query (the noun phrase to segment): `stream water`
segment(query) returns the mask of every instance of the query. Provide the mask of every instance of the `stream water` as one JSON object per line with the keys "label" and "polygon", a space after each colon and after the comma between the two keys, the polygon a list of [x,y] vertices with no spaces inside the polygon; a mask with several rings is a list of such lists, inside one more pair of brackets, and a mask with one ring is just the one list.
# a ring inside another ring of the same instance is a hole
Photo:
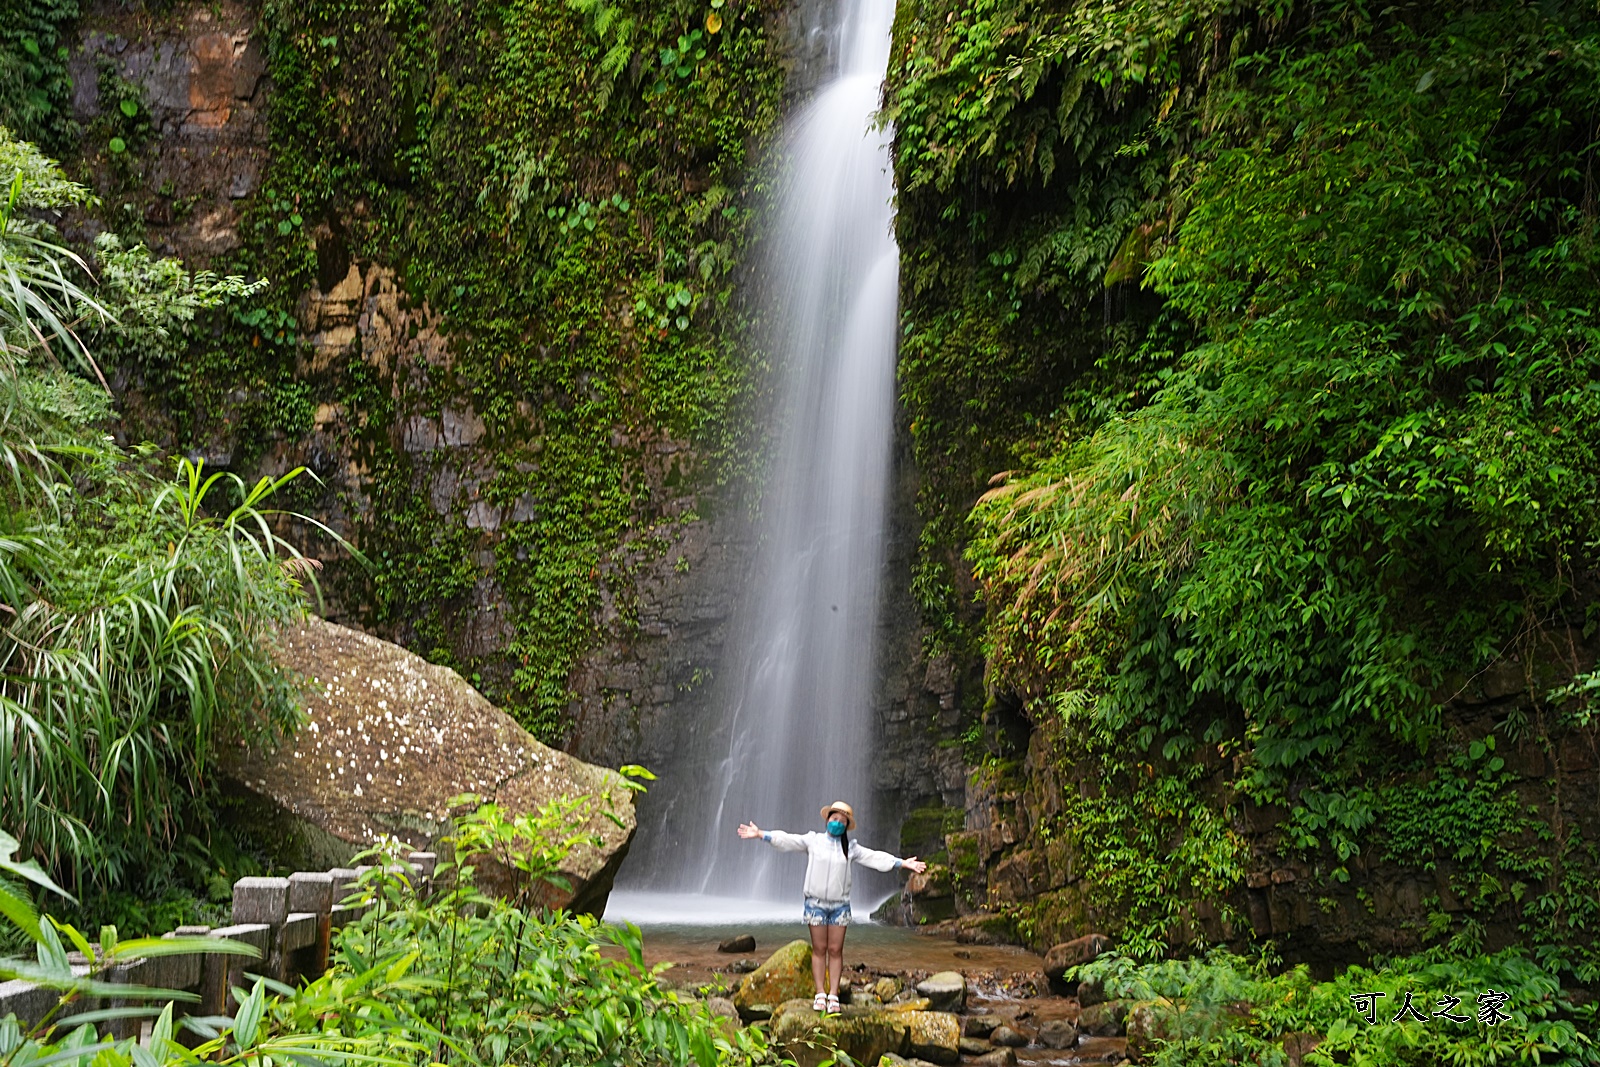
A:
{"label": "stream water", "polygon": [[[864,983],[886,974],[911,982],[934,972],[960,970],[970,983],[965,1013],[995,1016],[1029,1039],[1029,1045],[1015,1049],[1018,1067],[1077,1067],[1081,1065],[1122,1063],[1128,1052],[1125,1038],[1084,1036],[1069,1049],[1047,1048],[1038,1039],[1042,1024],[1054,1019],[1078,1020],[1080,1008],[1075,998],[1051,995],[1044,980],[1042,957],[1017,946],[962,944],[948,938],[929,936],[904,928],[867,922],[851,926],[845,942],[845,979]],[[609,921],[630,921],[641,927],[647,965],[672,964],[661,977],[681,989],[732,988],[741,979],[741,972],[791,940],[807,936],[794,901],[781,905],[746,899],[620,890],[612,894],[604,917]],[[744,959],[718,951],[719,942],[744,933],[753,936],[757,947]],[[621,959],[621,949],[606,952]]]}
{"label": "stream water", "polygon": [[[841,798],[855,805],[869,844],[892,847],[894,829],[874,824],[870,769],[875,733],[871,703],[891,456],[898,301],[898,252],[893,236],[892,189],[887,132],[874,124],[887,64],[894,0],[841,0],[838,25],[819,28],[836,36],[836,70],[786,124],[783,182],[774,209],[763,280],[767,344],[779,373],[773,464],[767,480],[757,564],[740,610],[713,712],[676,745],[681,754],[642,804],[638,852],[621,877],[621,887],[797,904],[802,861],[738,839],[734,829],[742,820],[799,832],[818,825],[820,805]],[[863,889],[881,896],[888,886],[858,877]]]}

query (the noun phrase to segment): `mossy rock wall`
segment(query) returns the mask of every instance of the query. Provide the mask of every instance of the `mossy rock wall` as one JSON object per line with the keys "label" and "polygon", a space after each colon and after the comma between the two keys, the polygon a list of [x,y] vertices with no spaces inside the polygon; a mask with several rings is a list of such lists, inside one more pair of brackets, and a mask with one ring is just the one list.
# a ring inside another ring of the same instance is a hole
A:
{"label": "mossy rock wall", "polygon": [[[752,335],[757,312],[749,296],[783,111],[829,69],[833,0],[578,4],[555,0],[391,4],[362,0],[131,4],[106,2],[51,7],[63,45],[56,81],[57,151],[102,194],[101,209],[68,223],[79,240],[107,227],[199,267],[270,278],[270,291],[194,325],[182,358],[108,367],[125,414],[118,433],[254,477],[310,469],[279,501],[324,523],[367,561],[302,523],[283,530],[327,562],[320,581],[329,617],[394,640],[466,677],[540,737],[600,763],[666,768],[717,679],[738,592],[750,574],[771,371]],[[902,453],[882,646],[880,809],[964,798],[960,751],[939,747],[976,691],[974,670],[928,655],[910,593],[918,477]]]}

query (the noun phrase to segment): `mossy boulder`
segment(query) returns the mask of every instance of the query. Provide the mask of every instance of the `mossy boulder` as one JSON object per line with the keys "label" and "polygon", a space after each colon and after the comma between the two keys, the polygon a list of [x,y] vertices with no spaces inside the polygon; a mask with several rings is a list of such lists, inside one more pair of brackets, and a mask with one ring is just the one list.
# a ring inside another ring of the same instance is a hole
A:
{"label": "mossy boulder", "polygon": [[1126,1000],[1116,999],[1082,1009],[1077,1022],[1078,1029],[1083,1033],[1099,1037],[1120,1037],[1124,1035],[1126,1022],[1131,1006],[1130,1002]]}
{"label": "mossy boulder", "polygon": [[774,1016],[771,1032],[772,1042],[801,1067],[815,1067],[838,1052],[847,1053],[856,1063],[877,1063],[885,1054],[901,1054],[906,1047],[910,1013],[865,1012],[825,1015],[806,1010],[785,1012]]}
{"label": "mossy boulder", "polygon": [[878,1063],[885,1055],[908,1056],[940,1064],[957,1064],[960,1056],[960,1021],[954,1014],[922,1011],[902,1012],[850,1009],[836,1015],[821,1015],[805,1007],[785,1007],[773,1015],[771,1040],[801,1067],[814,1067],[837,1052],[847,1053],[856,1063]]}
{"label": "mossy boulder", "polygon": [[930,1011],[909,1011],[896,1014],[905,1019],[908,1025],[907,1052],[910,1056],[942,1064],[953,1064],[959,1062],[962,1031],[961,1020],[957,1015],[948,1012]]}
{"label": "mossy boulder", "polygon": [[732,999],[741,1016],[750,1017],[749,1009],[756,1005],[781,1005],[786,1001],[802,998],[809,999],[815,991],[811,968],[811,946],[807,941],[797,939],[778,949],[753,971],[742,979]]}
{"label": "mossy boulder", "polygon": [[[389,833],[420,849],[436,849],[451,826],[450,800],[469,792],[499,804],[508,817],[531,813],[555,798],[584,795],[597,798],[583,829],[599,837],[599,848],[584,842],[572,850],[559,871],[571,888],[546,885],[540,889],[542,905],[599,915],[636,829],[632,795],[617,772],[587,763],[541,743],[451,669],[431,663],[393,643],[313,617],[280,633],[274,654],[279,665],[302,680],[306,719],[295,735],[270,753],[235,751],[225,763],[230,778],[245,791],[244,828],[290,869],[341,866]],[[491,892],[508,892],[512,873],[489,862],[478,866],[478,884]]]}

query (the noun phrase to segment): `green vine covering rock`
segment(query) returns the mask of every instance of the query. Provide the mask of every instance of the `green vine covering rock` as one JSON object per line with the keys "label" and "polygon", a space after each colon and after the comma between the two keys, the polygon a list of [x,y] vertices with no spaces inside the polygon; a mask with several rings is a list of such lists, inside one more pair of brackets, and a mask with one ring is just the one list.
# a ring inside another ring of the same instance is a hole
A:
{"label": "green vine covering rock", "polygon": [[[1593,752],[1593,725],[1541,697],[1556,679],[1588,666],[1600,483],[1593,121],[1600,25],[1591,12],[1517,5],[978,2],[902,4],[892,82],[908,303],[903,387],[934,526],[967,550],[989,608],[981,636],[995,685],[1022,698],[1067,763],[1088,753],[1146,812],[1084,845],[1085,884],[1126,873],[1116,843],[1170,805],[1138,782],[1207,768],[1206,806],[1229,822],[1247,805],[1282,805],[1291,815],[1282,855],[1307,857],[1335,883],[1353,856],[1450,863],[1453,889],[1486,894],[1426,936],[1474,936],[1474,922],[1512,922],[1551,959],[1594,975],[1595,908],[1577,901],[1594,881],[1593,842],[1555,790],[1530,807],[1513,792],[1494,738],[1542,745],[1559,780],[1564,737]],[[1472,724],[1451,709],[1480,671],[1509,661],[1524,662],[1532,700]],[[1215,849],[1178,847],[1208,824],[1200,819],[1166,839],[1192,896],[1215,898]],[[1148,947],[1179,936],[1172,914],[1134,923]],[[959,628],[959,610],[930,578],[928,607]],[[984,477],[1008,470],[964,519]]]}

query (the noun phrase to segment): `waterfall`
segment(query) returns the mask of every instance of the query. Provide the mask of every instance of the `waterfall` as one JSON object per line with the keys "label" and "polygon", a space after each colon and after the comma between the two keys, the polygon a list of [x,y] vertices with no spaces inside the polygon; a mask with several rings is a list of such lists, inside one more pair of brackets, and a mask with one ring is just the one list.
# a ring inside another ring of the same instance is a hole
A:
{"label": "waterfall", "polygon": [[680,755],[642,808],[641,859],[623,878],[624,887],[792,902],[797,912],[802,860],[735,837],[738,822],[801,831],[819,827],[819,806],[839,798],[855,804],[865,843],[892,849],[894,829],[873,823],[871,759],[877,732],[872,700],[891,455],[898,306],[898,250],[894,240],[888,133],[874,125],[888,60],[894,0],[842,0],[837,71],[786,124],[786,173],[776,205],[763,280],[767,340],[779,371],[775,452],[763,499],[760,548],[723,668],[722,689],[707,722],[694,724],[676,746]]}

